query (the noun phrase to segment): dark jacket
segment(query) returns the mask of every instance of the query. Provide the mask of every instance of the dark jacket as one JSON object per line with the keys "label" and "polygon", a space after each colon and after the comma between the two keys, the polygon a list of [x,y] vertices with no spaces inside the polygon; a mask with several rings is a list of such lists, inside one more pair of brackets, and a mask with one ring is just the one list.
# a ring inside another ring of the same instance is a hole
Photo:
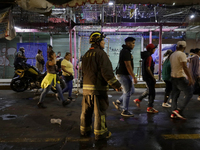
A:
{"label": "dark jacket", "polygon": [[119,58],[119,62],[116,70],[116,74],[130,75],[129,74],[129,73],[124,62],[125,61],[131,61],[131,65],[134,71],[133,57],[131,53],[131,49],[126,46],[127,45],[122,45],[122,49],[123,48],[120,52]]}
{"label": "dark jacket", "polygon": [[83,79],[83,95],[98,95],[102,92],[106,92],[107,91],[109,87],[108,84],[112,86],[115,89],[120,87],[121,85],[115,77],[113,71],[112,65],[107,55],[102,48],[101,50],[100,47],[97,45],[92,45],[90,49],[86,52],[82,59],[82,63]]}
{"label": "dark jacket", "polygon": [[[147,58],[151,56],[150,52],[146,51],[142,52],[141,51],[142,65],[142,76],[144,81],[146,81],[153,78],[151,76],[147,71],[147,67],[149,67],[145,64],[147,64]],[[150,69],[152,72],[153,74],[154,72],[154,63],[152,58]]]}

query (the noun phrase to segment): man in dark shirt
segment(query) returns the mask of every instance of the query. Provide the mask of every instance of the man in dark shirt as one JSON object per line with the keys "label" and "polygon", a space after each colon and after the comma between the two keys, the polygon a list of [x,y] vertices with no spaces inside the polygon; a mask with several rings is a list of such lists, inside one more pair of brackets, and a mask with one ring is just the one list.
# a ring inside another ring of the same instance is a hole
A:
{"label": "man in dark shirt", "polygon": [[148,44],[146,48],[147,51],[141,52],[142,64],[142,75],[143,79],[146,83],[147,87],[147,89],[139,98],[134,100],[134,103],[139,107],[140,107],[140,103],[145,96],[149,95],[148,102],[147,112],[150,113],[158,113],[158,111],[157,110],[153,108],[153,105],[155,97],[155,89],[156,79],[154,77],[154,63],[151,55],[154,54],[156,46],[155,46],[152,44]]}
{"label": "man in dark shirt", "polygon": [[[119,62],[118,67],[116,71],[118,79],[122,86],[123,90],[123,94],[119,99],[114,102],[113,103],[116,109],[121,110],[122,107],[122,110],[123,110],[121,114],[123,116],[129,117],[134,116],[133,114],[128,111],[129,100],[132,93],[133,95],[134,91],[134,85],[132,82],[132,78],[134,81],[134,83],[137,83],[137,78],[136,80],[135,75],[133,72],[134,67],[133,62],[133,57],[131,53],[131,50],[134,48],[135,44],[135,38],[131,37],[129,37],[125,39],[125,41],[126,45],[122,45],[123,49],[121,50],[119,58]],[[122,106],[121,105],[122,103]]]}

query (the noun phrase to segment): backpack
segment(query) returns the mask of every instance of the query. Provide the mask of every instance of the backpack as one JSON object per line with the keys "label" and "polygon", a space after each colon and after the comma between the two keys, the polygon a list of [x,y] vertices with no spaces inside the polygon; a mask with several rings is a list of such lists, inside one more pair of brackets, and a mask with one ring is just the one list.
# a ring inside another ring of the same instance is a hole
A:
{"label": "backpack", "polygon": [[171,67],[170,60],[168,59],[166,59],[163,64],[162,69],[162,79],[165,80],[170,81],[171,79]]}

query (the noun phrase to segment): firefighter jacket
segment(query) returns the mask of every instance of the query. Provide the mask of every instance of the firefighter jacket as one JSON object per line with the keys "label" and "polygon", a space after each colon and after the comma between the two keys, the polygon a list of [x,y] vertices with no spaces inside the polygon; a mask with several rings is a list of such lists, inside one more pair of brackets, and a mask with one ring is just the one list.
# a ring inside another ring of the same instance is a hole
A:
{"label": "firefighter jacket", "polygon": [[100,95],[100,93],[104,91],[106,92],[109,88],[108,84],[114,88],[115,89],[119,88],[122,86],[121,85],[114,75],[112,65],[107,55],[104,51],[104,50],[100,48],[100,46],[93,44],[90,49],[86,52],[82,59],[82,63],[83,79],[83,95]]}

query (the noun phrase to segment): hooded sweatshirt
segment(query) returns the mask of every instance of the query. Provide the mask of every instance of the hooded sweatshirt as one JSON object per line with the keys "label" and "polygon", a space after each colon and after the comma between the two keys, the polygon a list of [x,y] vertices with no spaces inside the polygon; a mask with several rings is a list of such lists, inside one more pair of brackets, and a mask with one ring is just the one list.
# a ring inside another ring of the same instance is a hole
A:
{"label": "hooded sweatshirt", "polygon": [[150,67],[151,72],[154,73],[154,63],[151,55],[149,51],[143,51],[145,52],[141,52],[142,64],[142,76],[144,81],[146,81],[152,78],[151,75],[147,72],[147,68]]}
{"label": "hooded sweatshirt", "polygon": [[196,80],[199,76],[199,56],[195,54],[193,55],[189,58],[189,70],[191,75],[194,80]]}
{"label": "hooded sweatshirt", "polygon": [[119,60],[119,64],[117,65],[119,65],[116,71],[116,75],[117,74],[129,75],[129,73],[124,62],[125,61],[131,61],[131,65],[134,71],[133,57],[131,53],[131,49],[125,45],[122,45],[122,49],[123,48],[120,52]]}

